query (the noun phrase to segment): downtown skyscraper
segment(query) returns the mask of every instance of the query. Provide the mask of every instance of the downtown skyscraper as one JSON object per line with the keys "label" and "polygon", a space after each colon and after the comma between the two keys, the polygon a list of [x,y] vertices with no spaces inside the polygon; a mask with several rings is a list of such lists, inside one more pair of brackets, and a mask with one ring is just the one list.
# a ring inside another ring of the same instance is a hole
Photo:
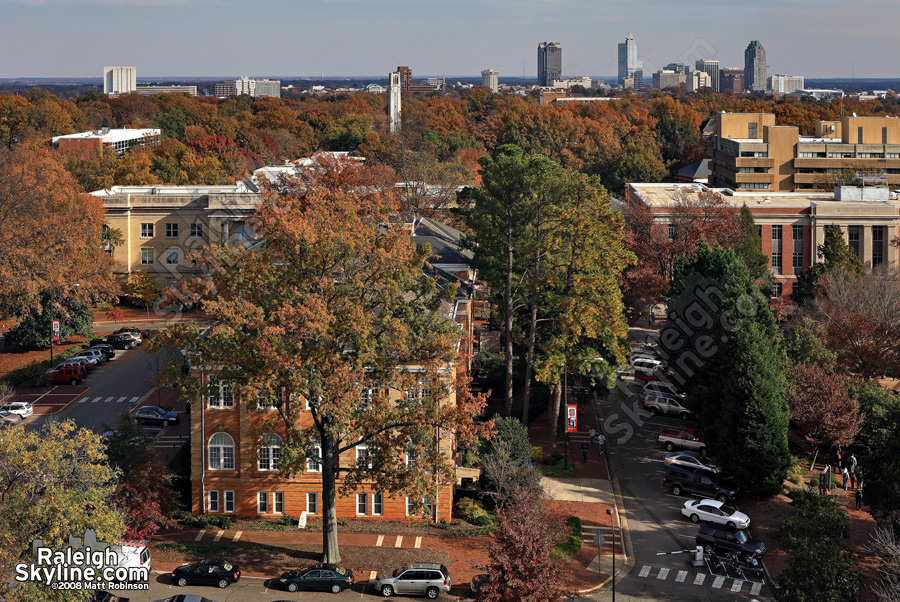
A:
{"label": "downtown skyscraper", "polygon": [[618,84],[624,86],[626,78],[632,78],[633,86],[636,90],[643,88],[643,67],[642,62],[637,59],[637,47],[632,33],[630,30],[624,43],[618,44]]}
{"label": "downtown skyscraper", "polygon": [[744,80],[744,88],[751,92],[762,92],[766,91],[767,81],[766,51],[759,41],[750,41],[750,43],[745,51]]}
{"label": "downtown skyscraper", "polygon": [[554,81],[558,81],[562,79],[562,47],[560,43],[547,41],[538,45],[537,67],[538,80],[538,84],[543,87],[551,87]]}

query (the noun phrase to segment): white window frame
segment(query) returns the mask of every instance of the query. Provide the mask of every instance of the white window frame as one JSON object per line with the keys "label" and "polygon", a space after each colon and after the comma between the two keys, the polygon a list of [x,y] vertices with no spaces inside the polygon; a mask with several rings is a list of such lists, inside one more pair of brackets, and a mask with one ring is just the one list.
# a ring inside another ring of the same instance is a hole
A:
{"label": "white window frame", "polygon": [[155,250],[151,247],[141,247],[141,265],[155,265]]}
{"label": "white window frame", "polygon": [[411,448],[407,448],[406,453],[405,451],[406,465],[407,467],[416,462],[418,458],[417,454]]}
{"label": "white window frame", "polygon": [[[208,443],[208,470],[235,470],[235,446],[233,437],[227,433],[223,432],[218,432],[211,436]],[[213,443],[214,439],[221,435],[230,439],[230,445],[222,443]]]}
{"label": "white window frame", "polygon": [[220,509],[219,490],[208,490],[208,502],[207,511],[210,513],[219,513]]}
{"label": "white window frame", "polygon": [[415,499],[408,496],[405,498],[406,516],[408,517],[413,516],[417,516],[417,514],[420,510],[413,507],[410,513],[411,508],[410,504],[416,505]]}
{"label": "white window frame", "polygon": [[318,492],[307,492],[306,497],[306,508],[307,514],[314,515],[318,514]]}
{"label": "white window frame", "polygon": [[229,379],[221,378],[217,376],[209,376],[209,385],[207,391],[207,405],[209,408],[230,409],[234,409],[234,391],[233,382]]}
{"label": "white window frame", "polygon": [[361,388],[361,409],[366,410],[372,408],[375,398],[376,398],[378,389],[375,387],[368,388]]}
{"label": "white window frame", "polygon": [[373,516],[383,516],[384,512],[383,497],[383,493],[372,493],[372,512]]}
{"label": "white window frame", "polygon": [[375,451],[367,444],[361,444],[356,446],[355,450],[356,452],[356,464],[359,468],[364,461],[365,463],[365,468],[371,469],[373,466],[372,452]]}
{"label": "white window frame", "polygon": [[273,493],[273,513],[278,514],[284,514],[284,492],[277,491]]}
{"label": "white window frame", "polygon": [[269,514],[269,497],[268,492],[264,491],[257,491],[257,510],[258,514]]}
{"label": "white window frame", "polygon": [[320,445],[312,446],[315,451],[316,455],[315,457],[307,456],[306,463],[306,471],[312,473],[322,473],[322,467],[321,461],[322,454],[322,450]]}
{"label": "white window frame", "polygon": [[141,239],[150,239],[154,237],[154,223],[141,223]]}
{"label": "white window frame", "polygon": [[235,490],[225,490],[224,493],[224,513],[235,513]]}
{"label": "white window frame", "polygon": [[[368,494],[364,492],[360,492],[356,494],[356,516],[366,516],[368,509]],[[362,512],[359,510],[362,509]]]}
{"label": "white window frame", "polygon": [[257,456],[257,470],[262,471],[278,471],[277,465],[281,455],[281,450],[283,446],[283,441],[281,437],[276,434],[271,433],[267,433],[260,437]]}

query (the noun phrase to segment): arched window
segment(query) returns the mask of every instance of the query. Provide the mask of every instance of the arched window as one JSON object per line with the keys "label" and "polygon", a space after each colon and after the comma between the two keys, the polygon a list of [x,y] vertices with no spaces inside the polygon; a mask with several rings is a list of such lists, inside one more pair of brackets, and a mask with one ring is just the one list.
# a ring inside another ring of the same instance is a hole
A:
{"label": "arched window", "polygon": [[258,470],[263,471],[270,471],[277,470],[277,463],[281,454],[282,440],[279,436],[272,434],[265,434],[259,439],[258,458]]}
{"label": "arched window", "polygon": [[235,466],[234,449],[234,442],[231,436],[224,432],[220,432],[211,437],[209,443],[209,470],[234,470]]}

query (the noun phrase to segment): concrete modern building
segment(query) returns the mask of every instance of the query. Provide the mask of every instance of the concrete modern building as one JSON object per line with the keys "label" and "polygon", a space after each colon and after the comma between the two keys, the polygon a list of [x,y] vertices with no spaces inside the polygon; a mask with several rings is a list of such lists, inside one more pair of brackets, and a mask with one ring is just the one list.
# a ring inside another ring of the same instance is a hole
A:
{"label": "concrete modern building", "polygon": [[396,71],[400,76],[400,82],[402,90],[408,90],[412,80],[412,72],[410,67],[406,66],[398,66]]}
{"label": "concrete modern building", "polygon": [[221,98],[225,98],[232,95],[236,95],[236,87],[234,81],[227,81],[214,84],[213,92],[214,96]]}
{"label": "concrete modern building", "polygon": [[545,87],[552,87],[554,81],[562,80],[562,47],[560,43],[548,41],[539,44],[537,52],[537,63],[538,85]]}
{"label": "concrete modern building", "polygon": [[192,96],[197,96],[197,86],[191,85],[149,85],[145,86],[137,86],[134,91],[136,93],[143,96],[150,96],[158,94],[175,93],[181,93],[188,94]]}
{"label": "concrete modern building", "polygon": [[817,100],[828,100],[842,97],[844,94],[843,90],[831,89],[824,89],[802,88],[793,91],[791,94],[799,98],[810,96]]}
{"label": "concrete modern building", "polygon": [[499,71],[492,69],[486,69],[481,72],[482,81],[481,86],[487,88],[493,93],[497,93],[499,90]]}
{"label": "concrete modern building", "polygon": [[389,74],[389,128],[391,133],[398,133],[401,127],[401,102],[402,72],[393,72]]}
{"label": "concrete modern building", "polygon": [[[790,295],[799,273],[817,261],[815,249],[824,242],[825,227],[832,224],[840,226],[849,245],[857,252],[864,267],[869,270],[882,265],[893,271],[898,271],[898,249],[888,242],[900,233],[900,201],[884,186],[867,187],[845,186],[832,192],[812,193],[808,192],[764,193],[755,191],[743,192],[726,189],[715,189],[729,205],[739,210],[744,204],[750,209],[760,229],[763,252],[769,257],[774,283],[774,296]],[[655,221],[661,224],[670,223],[673,208],[680,197],[696,195],[710,189],[702,184],[627,184],[626,203],[641,203],[649,207]]]}
{"label": "concrete modern building", "polygon": [[720,75],[719,60],[700,59],[696,61],[695,67],[697,71],[702,71],[708,74],[710,79],[710,88],[715,92],[721,91],[720,84]]}
{"label": "concrete modern building", "polygon": [[805,81],[803,76],[790,76],[782,74],[776,74],[768,78],[768,90],[774,93],[789,94],[797,90],[805,88]]}
{"label": "concrete modern building", "polygon": [[87,160],[93,153],[107,152],[115,152],[119,157],[133,147],[155,146],[160,143],[161,129],[117,129],[103,128],[103,129],[53,137],[51,141],[53,146],[64,152],[73,152]]}
{"label": "concrete modern building", "polygon": [[744,83],[745,89],[751,92],[763,92],[766,90],[767,76],[766,51],[759,41],[753,40],[745,50]]}
{"label": "concrete modern building", "polygon": [[801,136],[797,127],[776,125],[775,114],[721,113],[716,116],[715,134],[711,138],[712,149],[710,182],[712,186],[741,190],[753,189],[777,192],[818,189],[829,183],[829,177],[844,170],[870,170],[882,172],[891,187],[900,186],[900,118],[882,117],[845,117],[840,121],[819,121],[814,136]]}
{"label": "concrete modern building", "polygon": [[634,88],[639,89],[643,88],[643,67],[642,62],[638,60],[638,53],[636,43],[630,30],[624,42],[618,44],[618,80],[621,86],[626,78],[632,78]]}
{"label": "concrete modern building", "polygon": [[234,81],[235,94],[242,95],[246,94],[252,97],[271,97],[280,98],[281,94],[281,84],[280,80],[259,79],[251,79],[247,77],[242,77]]}
{"label": "concrete modern building", "polygon": [[585,76],[573,78],[553,82],[553,87],[556,88],[569,90],[576,86],[581,86],[587,89],[591,89],[593,86],[593,82],[592,78]]}
{"label": "concrete modern building", "polygon": [[732,67],[722,69],[720,75],[720,91],[723,92],[730,91],[734,93],[742,93],[744,90],[744,69]]}
{"label": "concrete modern building", "polygon": [[674,87],[680,87],[684,85],[686,81],[684,73],[674,71],[669,69],[665,69],[652,74],[652,87],[658,89],[662,89]]}
{"label": "concrete modern building", "polygon": [[105,66],[103,73],[103,94],[115,96],[129,93],[134,91],[137,86],[136,81],[136,66]]}
{"label": "concrete modern building", "polygon": [[669,70],[686,76],[691,71],[690,67],[682,63],[670,63],[664,67],[664,70]]}
{"label": "concrete modern building", "polygon": [[709,74],[704,71],[694,70],[687,77],[683,85],[684,89],[689,92],[695,92],[707,88],[712,88],[712,82]]}

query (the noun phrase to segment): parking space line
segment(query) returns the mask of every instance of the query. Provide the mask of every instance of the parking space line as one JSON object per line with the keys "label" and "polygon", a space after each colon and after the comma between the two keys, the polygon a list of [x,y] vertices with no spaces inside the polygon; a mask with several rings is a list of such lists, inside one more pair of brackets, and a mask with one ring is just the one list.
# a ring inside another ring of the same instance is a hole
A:
{"label": "parking space line", "polygon": [[398,535],[396,540],[395,547],[396,548],[400,548],[402,544],[403,538],[403,536],[402,535]]}
{"label": "parking space line", "polygon": [[740,592],[745,581],[741,580],[735,579],[731,589],[731,591],[736,593]]}
{"label": "parking space line", "polygon": [[639,577],[646,577],[648,576],[651,569],[651,567],[646,565],[644,565],[641,569],[639,575]]}
{"label": "parking space line", "polygon": [[414,548],[421,548],[422,537],[421,536],[417,536],[415,540]]}
{"label": "parking space line", "polygon": [[199,541],[203,538],[206,533],[206,530],[201,530],[197,535],[195,539],[195,541]]}
{"label": "parking space line", "polygon": [[681,583],[685,581],[688,571],[684,570],[679,570],[675,578],[675,582]]}
{"label": "parking space line", "polygon": [[665,580],[667,577],[669,573],[669,569],[667,568],[661,568],[658,573],[657,578],[659,580]]}
{"label": "parking space line", "polygon": [[704,582],[707,574],[699,573],[698,574],[697,573],[693,582],[694,585],[702,585]]}
{"label": "parking space line", "polygon": [[234,536],[233,535],[232,541],[235,542],[239,540],[242,534],[242,531],[237,531]]}
{"label": "parking space line", "polygon": [[717,588],[715,589],[721,588],[723,583],[724,583],[725,577],[721,576],[717,576],[714,581],[712,585],[712,588]]}
{"label": "parking space line", "polygon": [[753,583],[751,587],[750,594],[755,596],[759,594],[762,586],[762,583]]}
{"label": "parking space line", "polygon": [[224,533],[224,530],[219,530],[215,537],[213,541],[216,542],[220,541]]}
{"label": "parking space line", "polygon": [[377,537],[376,546],[377,547],[381,547],[383,543],[384,539],[384,535],[380,535]]}

